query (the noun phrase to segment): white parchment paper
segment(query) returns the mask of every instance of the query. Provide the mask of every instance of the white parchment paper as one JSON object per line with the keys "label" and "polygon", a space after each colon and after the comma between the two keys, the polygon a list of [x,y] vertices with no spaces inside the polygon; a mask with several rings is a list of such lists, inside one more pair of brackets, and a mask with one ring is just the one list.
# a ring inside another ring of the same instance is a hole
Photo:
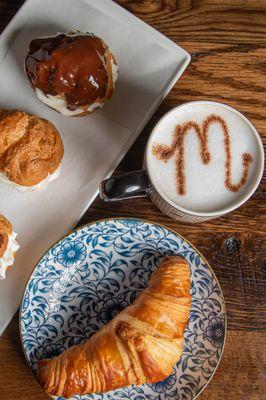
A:
{"label": "white parchment paper", "polygon": [[[72,228],[96,196],[100,181],[110,174],[125,154],[147,121],[186,67],[190,59],[189,55],[182,49],[111,1],[105,0],[28,0],[0,37],[0,108],[19,109],[47,118],[57,127],[63,137],[65,152],[61,174],[58,180],[51,183],[45,191],[22,193],[0,182],[0,212],[11,220],[18,235],[18,240],[21,246],[14,265],[7,273],[6,281],[0,281],[0,333],[4,330],[20,303],[25,285],[34,266],[40,257],[52,244]],[[23,65],[29,42],[34,38],[77,29],[84,32],[92,32],[104,39],[117,59],[119,67],[119,78],[114,96],[108,105],[90,116],[77,118],[63,117],[38,101],[24,74]]]}

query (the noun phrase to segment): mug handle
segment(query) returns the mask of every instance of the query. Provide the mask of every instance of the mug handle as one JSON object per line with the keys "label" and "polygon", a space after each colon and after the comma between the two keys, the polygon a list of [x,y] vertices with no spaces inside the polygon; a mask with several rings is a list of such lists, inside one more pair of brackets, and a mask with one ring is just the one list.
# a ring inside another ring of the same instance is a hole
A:
{"label": "mug handle", "polygon": [[139,170],[123,174],[117,177],[112,177],[101,182],[99,190],[100,196],[103,200],[107,202],[112,201],[118,201],[126,199],[136,198],[141,197],[147,197],[151,189],[151,185],[147,174],[145,170]]}

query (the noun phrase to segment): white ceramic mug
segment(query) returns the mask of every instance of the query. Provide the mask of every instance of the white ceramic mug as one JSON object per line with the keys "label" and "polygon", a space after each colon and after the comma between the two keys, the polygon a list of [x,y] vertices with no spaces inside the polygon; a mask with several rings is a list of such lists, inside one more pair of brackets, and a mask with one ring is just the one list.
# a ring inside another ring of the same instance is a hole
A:
{"label": "white ceramic mug", "polygon": [[[106,201],[117,201],[132,198],[148,196],[155,205],[165,214],[175,219],[191,223],[201,222],[222,216],[236,209],[246,202],[255,191],[259,184],[262,177],[264,166],[264,152],[262,143],[259,135],[256,129],[246,117],[238,111],[231,107],[222,103],[207,101],[196,101],[181,105],[171,110],[160,119],[152,131],[146,146],[144,161],[144,166],[143,170],[130,172],[117,177],[108,179],[102,182],[100,186],[100,197]],[[159,126],[175,115],[177,116],[183,107],[194,107],[198,105],[211,106],[229,110],[239,116],[247,125],[254,135],[258,151],[256,159],[256,168],[252,183],[248,190],[239,198],[227,207],[212,211],[196,211],[188,209],[171,200],[154,182],[151,171],[148,154],[150,154],[154,136]]]}

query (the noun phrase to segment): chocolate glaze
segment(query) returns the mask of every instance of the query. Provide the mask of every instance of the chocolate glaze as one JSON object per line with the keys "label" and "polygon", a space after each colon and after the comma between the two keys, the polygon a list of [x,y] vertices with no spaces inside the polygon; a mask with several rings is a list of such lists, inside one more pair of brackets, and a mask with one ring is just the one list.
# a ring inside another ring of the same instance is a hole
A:
{"label": "chocolate glaze", "polygon": [[103,43],[98,37],[91,35],[72,35],[60,34],[54,37],[36,39],[31,42],[28,54],[26,58],[25,65],[26,73],[33,87],[40,89],[46,94],[55,95],[65,95],[67,103],[69,109],[74,110],[81,106],[89,105],[104,97],[106,93],[108,82],[108,74],[105,65],[105,53],[106,49]]}
{"label": "chocolate glaze", "polygon": [[176,125],[172,143],[170,146],[159,144],[153,146],[152,152],[157,158],[166,162],[169,159],[176,153],[176,162],[177,190],[180,195],[186,194],[185,183],[185,170],[184,147],[184,138],[193,128],[198,136],[200,147],[200,155],[203,163],[208,164],[211,160],[211,155],[208,149],[208,134],[210,125],[214,123],[220,124],[224,135],[224,149],[226,157],[225,166],[225,187],[232,192],[237,192],[240,188],[244,186],[247,180],[250,165],[253,161],[250,153],[242,153],[242,160],[243,170],[241,180],[236,185],[232,181],[232,168],[231,143],[230,136],[227,125],[224,119],[217,115],[212,114],[204,120],[202,126],[193,121],[189,121],[181,125]]}

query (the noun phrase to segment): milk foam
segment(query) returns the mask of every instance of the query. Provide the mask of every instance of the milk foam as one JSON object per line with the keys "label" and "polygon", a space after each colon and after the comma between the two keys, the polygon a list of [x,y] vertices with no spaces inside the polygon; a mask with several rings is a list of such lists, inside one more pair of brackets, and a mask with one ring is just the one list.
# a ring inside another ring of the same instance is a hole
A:
{"label": "milk foam", "polygon": [[[149,175],[153,184],[165,199],[188,210],[198,212],[215,212],[231,206],[243,199],[247,193],[251,191],[256,183],[261,170],[262,160],[259,141],[254,132],[254,128],[236,111],[225,106],[214,103],[199,103],[195,102],[181,106],[163,118],[155,128],[147,147],[146,160]],[[199,140],[193,128],[184,139],[185,157],[184,169],[186,180],[186,193],[182,195],[178,194],[176,180],[176,166],[177,152],[167,161],[162,161],[152,154],[152,145],[161,144],[171,145],[176,124],[183,124],[189,121],[194,121],[201,125],[206,118],[213,114],[222,117],[227,124],[231,140],[231,149],[232,161],[231,166],[233,183],[238,183],[241,178],[243,170],[242,159],[242,153],[250,153],[253,159],[250,167],[246,184],[236,193],[229,191],[225,186],[225,163],[226,159],[223,130],[218,123],[212,124],[209,129],[209,139],[208,146],[212,157],[208,164],[203,163],[200,156]]]}

